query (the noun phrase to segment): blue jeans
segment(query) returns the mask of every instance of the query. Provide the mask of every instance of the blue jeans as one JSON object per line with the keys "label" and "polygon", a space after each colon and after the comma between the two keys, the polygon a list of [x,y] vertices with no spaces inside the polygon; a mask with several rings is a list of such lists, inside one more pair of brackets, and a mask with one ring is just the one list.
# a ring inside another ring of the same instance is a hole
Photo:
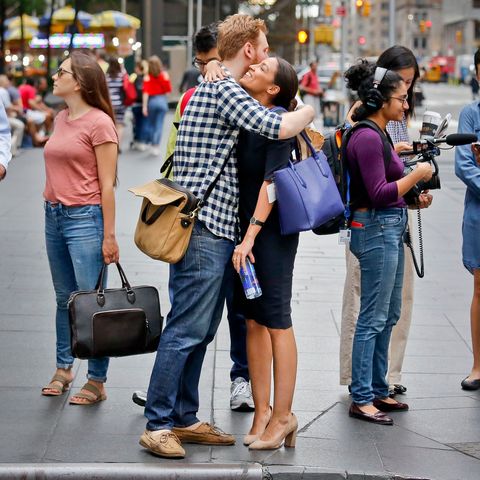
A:
{"label": "blue jeans", "polygon": [[152,145],[159,145],[160,143],[162,132],[165,115],[168,110],[168,104],[165,95],[157,95],[153,96],[150,96],[148,100],[148,117],[143,119],[143,124],[145,128],[143,131],[144,140],[150,141]]}
{"label": "blue jeans", "polygon": [[232,241],[215,236],[198,220],[195,225],[187,252],[181,261],[170,266],[169,287],[173,302],[163,330],[150,380],[145,411],[148,430],[170,429],[174,426],[183,427],[189,426],[199,421],[196,415],[199,407],[198,386],[203,362],[208,344],[213,340],[221,320],[225,299],[225,286],[224,279],[227,263],[231,261],[234,246]]}
{"label": "blue jeans", "polygon": [[[227,318],[229,323],[230,345],[230,357],[233,363],[230,372],[230,378],[233,382],[236,378],[241,377],[248,381],[250,380],[246,347],[246,337],[247,335],[246,320],[244,316],[236,310],[234,299],[235,289],[235,276],[238,275],[233,266],[233,264],[230,260],[227,264],[224,280],[225,285],[222,287],[225,291],[227,312]],[[173,303],[173,293],[170,289],[169,294],[170,303]]]}
{"label": "blue jeans", "polygon": [[361,305],[353,342],[352,361],[352,377],[351,390],[353,402],[359,405],[371,404],[374,398],[386,398],[388,394],[388,384],[386,377],[388,366],[388,350],[392,328],[400,318],[404,265],[404,256],[403,237],[407,220],[407,212],[405,208],[392,208],[359,212],[354,212],[352,220],[364,226],[351,226],[351,235],[350,250],[359,259],[361,274]]}
{"label": "blue jeans", "polygon": [[235,283],[235,278],[238,275],[234,268],[231,260],[229,260],[225,274],[225,286],[226,296],[227,316],[229,324],[230,340],[230,357],[233,363],[230,373],[231,382],[238,377],[241,377],[248,381],[250,378],[248,368],[248,362],[246,348],[246,337],[247,335],[246,320],[244,316],[236,310],[234,301]]}
{"label": "blue jeans", "polygon": [[[77,290],[94,290],[103,262],[102,248],[103,236],[103,217],[100,205],[91,205],[72,207],[45,202],[45,229],[46,247],[56,298],[56,368],[71,368],[74,362],[74,358],[71,353],[70,338],[71,337],[67,304],[70,294]],[[105,382],[109,361],[108,357],[88,360],[88,371],[87,378],[96,381]]]}

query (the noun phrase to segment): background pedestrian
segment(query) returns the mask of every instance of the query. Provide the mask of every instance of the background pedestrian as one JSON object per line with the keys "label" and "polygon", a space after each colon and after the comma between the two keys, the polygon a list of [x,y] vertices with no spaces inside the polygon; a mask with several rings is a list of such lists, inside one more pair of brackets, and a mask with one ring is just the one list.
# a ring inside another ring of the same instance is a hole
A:
{"label": "background pedestrian", "polygon": [[[463,390],[476,390],[480,388],[480,233],[480,151],[479,144],[467,145],[457,147],[455,157],[455,173],[466,186],[462,232],[463,237],[462,256],[464,266],[473,276],[473,294],[470,311],[470,318],[473,359],[473,365],[470,373],[461,383]],[[459,133],[478,133],[480,129],[480,105],[478,100],[463,109],[460,114],[458,129]],[[474,58],[475,70],[478,79],[480,72],[480,49],[475,52]]]}
{"label": "background pedestrian", "polygon": [[124,102],[125,95],[123,85],[123,77],[125,73],[122,71],[122,67],[117,57],[110,57],[108,60],[108,68],[106,74],[106,80],[111,102],[113,108],[115,120],[115,125],[117,130],[119,145],[121,144],[124,126],[124,120],[126,108]]}
{"label": "background pedestrian", "polygon": [[169,76],[167,72],[163,70],[163,65],[159,57],[155,55],[148,58],[148,74],[144,77],[143,90],[143,115],[147,117],[144,123],[145,129],[145,138],[148,138],[151,143],[152,147],[151,153],[157,157],[160,153],[160,144],[165,114],[168,110],[168,105],[166,96],[172,90]]}

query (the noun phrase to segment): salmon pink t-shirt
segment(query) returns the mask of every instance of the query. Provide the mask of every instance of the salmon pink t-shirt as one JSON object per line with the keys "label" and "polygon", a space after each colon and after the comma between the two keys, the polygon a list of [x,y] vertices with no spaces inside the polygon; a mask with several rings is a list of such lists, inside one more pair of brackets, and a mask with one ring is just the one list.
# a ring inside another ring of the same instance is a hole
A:
{"label": "salmon pink t-shirt", "polygon": [[53,203],[60,203],[67,206],[92,205],[101,203],[101,195],[97,167],[97,159],[95,154],[94,147],[107,143],[113,143],[118,144],[118,135],[113,121],[107,114],[97,108],[93,108],[79,118],[72,120],[68,119],[69,109],[62,110],[56,117],[54,132],[46,144],[44,151],[46,174],[46,184],[44,192],[44,198]]}

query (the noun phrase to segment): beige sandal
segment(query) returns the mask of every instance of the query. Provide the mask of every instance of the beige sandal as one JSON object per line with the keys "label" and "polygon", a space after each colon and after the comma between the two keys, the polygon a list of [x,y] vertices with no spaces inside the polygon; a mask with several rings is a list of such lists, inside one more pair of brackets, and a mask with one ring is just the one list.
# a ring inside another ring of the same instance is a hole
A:
{"label": "beige sandal", "polygon": [[[48,385],[42,388],[41,394],[45,396],[59,396],[66,392],[69,388],[69,384],[73,381],[68,379],[63,375],[55,374],[52,379]],[[61,384],[61,386],[53,384],[53,382],[57,382]]]}
{"label": "beige sandal", "polygon": [[[90,395],[80,392],[74,395],[70,398],[69,403],[73,405],[90,405],[98,403],[104,400],[108,397],[100,391],[96,386],[92,384],[87,382],[80,390],[86,390],[90,392],[95,396],[94,398]],[[83,399],[87,401],[78,401],[74,400],[75,398]]]}

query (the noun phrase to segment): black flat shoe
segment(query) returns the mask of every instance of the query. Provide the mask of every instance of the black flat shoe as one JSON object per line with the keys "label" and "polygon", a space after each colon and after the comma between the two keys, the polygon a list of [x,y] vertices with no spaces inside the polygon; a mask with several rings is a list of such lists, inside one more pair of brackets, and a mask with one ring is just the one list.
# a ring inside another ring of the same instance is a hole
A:
{"label": "black flat shoe", "polygon": [[354,403],[352,403],[349,410],[349,416],[355,418],[372,423],[383,425],[393,425],[393,420],[388,416],[384,413],[380,411],[374,414],[369,414],[364,412]]}
{"label": "black flat shoe", "polygon": [[147,398],[147,392],[145,391],[135,391],[132,396],[132,401],[136,404],[142,407],[145,407]]}
{"label": "black flat shoe", "polygon": [[399,402],[393,403],[389,403],[384,401],[380,399],[374,399],[373,404],[377,409],[383,412],[401,411],[405,411],[409,409],[409,408],[408,404]]}
{"label": "black flat shoe", "polygon": [[463,381],[462,379],[461,385],[462,389],[470,391],[477,390],[480,388],[480,379],[472,380],[468,380],[467,376]]}

